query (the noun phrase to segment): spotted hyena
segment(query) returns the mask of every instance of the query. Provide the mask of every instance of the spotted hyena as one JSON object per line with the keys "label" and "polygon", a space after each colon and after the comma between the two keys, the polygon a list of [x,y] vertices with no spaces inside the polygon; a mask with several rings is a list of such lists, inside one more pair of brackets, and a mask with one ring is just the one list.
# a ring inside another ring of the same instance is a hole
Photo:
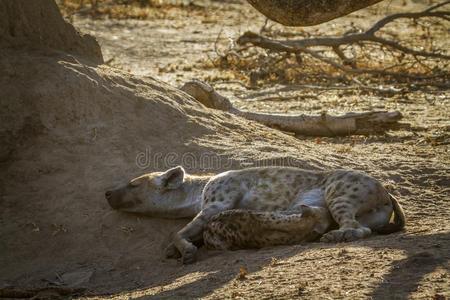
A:
{"label": "spotted hyena", "polygon": [[[322,171],[311,171],[290,167],[264,167],[227,171],[214,176],[190,176],[179,166],[163,172],[150,173],[131,180],[127,186],[106,193],[106,198],[113,208],[131,212],[137,212],[160,217],[186,217],[195,215],[194,219],[176,234],[166,251],[168,257],[181,256],[184,263],[195,262],[196,247],[193,243],[202,240],[204,231],[208,224],[215,215],[229,210],[242,209],[257,212],[278,212],[281,226],[292,229],[291,223],[282,221],[284,215],[301,214],[303,206],[326,208],[333,221],[337,223],[338,228],[322,234],[321,241],[328,242],[340,242],[357,240],[368,236],[373,231],[389,233],[402,229],[405,224],[405,216],[398,202],[384,188],[380,182],[364,173],[348,170]],[[394,211],[394,223],[389,222]]]}
{"label": "spotted hyena", "polygon": [[332,223],[332,219],[327,208],[321,207],[311,207],[302,205],[299,210],[282,212],[275,211],[275,212],[258,211],[238,209],[228,210],[213,216],[208,223],[203,232],[203,237],[205,246],[210,249],[227,250],[232,250],[248,248],[260,248],[269,246],[282,245],[297,244],[302,242],[313,241],[317,239],[329,229]]}

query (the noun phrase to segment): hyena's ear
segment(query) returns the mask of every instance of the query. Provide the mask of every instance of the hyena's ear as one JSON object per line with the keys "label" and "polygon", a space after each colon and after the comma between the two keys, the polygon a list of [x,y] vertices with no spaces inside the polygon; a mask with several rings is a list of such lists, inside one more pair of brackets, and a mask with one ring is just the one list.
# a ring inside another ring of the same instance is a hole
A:
{"label": "hyena's ear", "polygon": [[161,175],[159,179],[160,179],[159,183],[162,188],[169,189],[175,189],[179,188],[183,184],[185,175],[185,171],[182,166],[178,166],[168,170]]}

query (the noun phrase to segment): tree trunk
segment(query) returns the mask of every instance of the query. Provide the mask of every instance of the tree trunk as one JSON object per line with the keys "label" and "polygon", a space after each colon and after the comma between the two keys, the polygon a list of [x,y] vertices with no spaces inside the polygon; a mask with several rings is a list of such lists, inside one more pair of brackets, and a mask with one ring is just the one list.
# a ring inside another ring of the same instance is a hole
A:
{"label": "tree trunk", "polygon": [[381,1],[382,0],[247,0],[251,5],[268,18],[287,26],[312,26],[332,20],[348,14],[352,12],[369,6]]}

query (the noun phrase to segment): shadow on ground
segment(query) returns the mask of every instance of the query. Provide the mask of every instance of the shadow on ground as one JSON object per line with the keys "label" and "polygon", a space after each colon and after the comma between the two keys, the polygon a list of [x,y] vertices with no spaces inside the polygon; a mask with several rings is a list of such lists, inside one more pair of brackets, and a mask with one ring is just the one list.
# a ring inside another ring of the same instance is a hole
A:
{"label": "shadow on ground", "polygon": [[[305,251],[336,248],[343,245],[326,245],[319,243],[313,243],[303,246],[288,246],[276,247],[258,250],[243,250],[227,252],[200,250],[199,261],[193,265],[187,266],[180,265],[175,277],[170,280],[156,283],[137,289],[129,289],[121,291],[115,295],[133,293],[133,298],[137,296],[137,299],[174,299],[199,298],[208,296],[218,289],[236,279],[239,272],[239,267],[244,265],[251,274],[259,271],[271,264],[274,257],[280,261],[295,256],[299,256]],[[413,292],[417,290],[422,279],[428,274],[439,268],[449,270],[450,252],[450,232],[418,236],[403,236],[393,235],[382,240],[378,238],[372,239],[358,243],[358,246],[367,247],[377,250],[396,249],[404,251],[407,257],[403,259],[392,262],[389,273],[374,287],[370,299],[408,299]],[[195,280],[171,286],[174,281],[189,274]],[[148,295],[146,291],[161,286],[157,292],[151,291],[152,295]],[[318,268],[316,272],[327,272],[327,270]],[[388,246],[391,239],[396,246]]]}

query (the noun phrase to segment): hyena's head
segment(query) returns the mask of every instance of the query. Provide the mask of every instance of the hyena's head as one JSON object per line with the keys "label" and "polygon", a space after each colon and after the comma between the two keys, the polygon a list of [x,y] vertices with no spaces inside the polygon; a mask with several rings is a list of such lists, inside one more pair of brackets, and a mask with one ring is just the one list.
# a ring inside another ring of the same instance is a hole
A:
{"label": "hyena's head", "polygon": [[185,199],[186,195],[183,185],[185,178],[185,170],[180,166],[169,169],[164,172],[156,172],[145,174],[131,180],[124,186],[105,192],[105,197],[112,208],[123,211],[141,213],[158,216],[163,216],[170,211],[177,202],[181,202]]}
{"label": "hyena's head", "polygon": [[329,212],[328,208],[303,205],[301,205],[302,217],[309,221],[314,225],[312,230],[316,233],[321,235],[328,231],[333,224],[332,218]]}

